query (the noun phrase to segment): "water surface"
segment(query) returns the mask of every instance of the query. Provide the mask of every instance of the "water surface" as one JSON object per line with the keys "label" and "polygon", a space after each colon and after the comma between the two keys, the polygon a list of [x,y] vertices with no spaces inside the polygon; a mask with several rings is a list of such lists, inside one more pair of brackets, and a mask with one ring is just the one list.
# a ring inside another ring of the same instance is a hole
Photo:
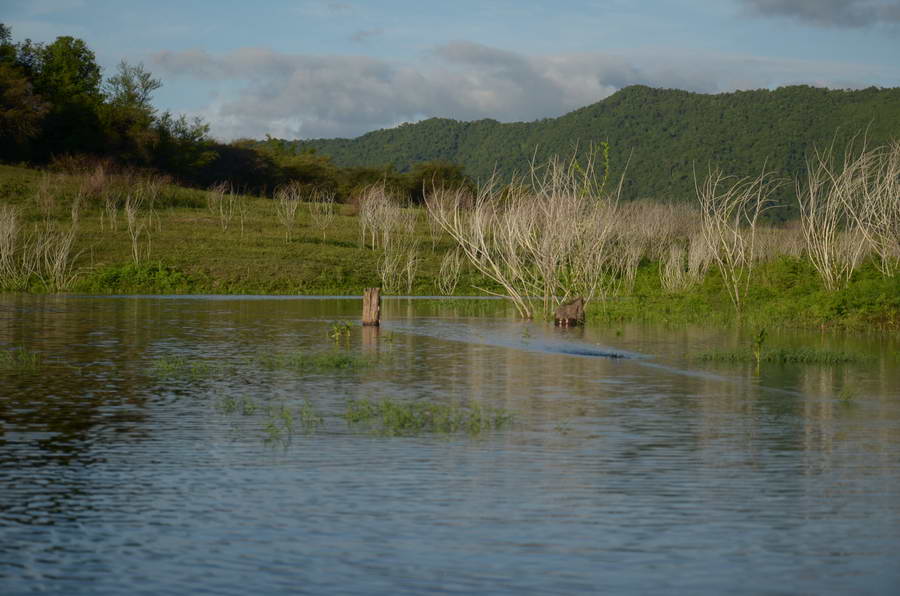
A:
{"label": "water surface", "polygon": [[[698,351],[747,345],[751,338],[733,330],[620,326],[567,330],[520,321],[498,301],[386,300],[381,331],[356,327],[360,300],[233,297],[5,297],[0,298],[0,349],[26,348],[42,357],[38,369],[0,370],[0,594],[243,593],[583,593],[892,594],[900,582],[900,369],[896,336],[852,336],[771,332],[769,343],[850,351],[868,359],[840,366],[717,364],[696,361]],[[364,398],[484,404],[514,413],[513,425],[477,435],[382,436],[347,424],[341,416],[349,400]],[[259,366],[264,356],[336,350],[368,358],[374,366],[337,371],[290,371]],[[299,408],[312,406],[325,422],[271,439],[267,407]],[[328,336],[333,321],[354,322],[349,340],[332,341]],[[180,374],[160,372],[158,364],[176,359],[196,366]],[[252,400],[257,409],[248,414],[222,406],[230,400]]]}

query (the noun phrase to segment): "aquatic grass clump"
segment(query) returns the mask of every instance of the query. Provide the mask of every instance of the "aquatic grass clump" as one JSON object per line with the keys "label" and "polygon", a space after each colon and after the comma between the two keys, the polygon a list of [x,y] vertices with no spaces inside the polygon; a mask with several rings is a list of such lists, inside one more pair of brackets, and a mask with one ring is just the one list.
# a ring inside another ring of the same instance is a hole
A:
{"label": "aquatic grass clump", "polygon": [[304,399],[301,407],[292,409],[283,401],[276,404],[262,404],[252,397],[228,395],[217,399],[214,403],[215,409],[222,414],[252,417],[255,422],[259,424],[264,436],[263,440],[266,445],[280,445],[287,448],[300,427],[304,433],[309,434],[316,432],[325,422],[324,418],[317,410],[310,400]]}
{"label": "aquatic grass clump", "polygon": [[324,419],[318,412],[310,400],[304,399],[302,406],[297,411],[301,426],[302,426],[305,432],[310,433],[315,432],[318,428],[324,424]]}
{"label": "aquatic grass clump", "polygon": [[16,348],[0,352],[0,370],[24,372],[29,372],[38,370],[41,365],[41,359],[40,355],[23,347],[21,348]]}
{"label": "aquatic grass clump", "polygon": [[286,448],[290,443],[296,431],[298,422],[304,433],[311,434],[324,424],[324,419],[318,412],[315,407],[308,399],[304,399],[303,405],[294,411],[284,403],[269,406],[267,410],[267,420],[264,427],[265,443],[270,445],[279,444]]}
{"label": "aquatic grass clump", "polygon": [[428,402],[401,402],[387,398],[379,401],[366,399],[350,400],[347,404],[344,417],[349,425],[361,425],[369,428],[377,434],[388,436],[410,436],[425,433],[453,434],[463,432],[474,436],[485,431],[499,429],[509,424],[512,420],[512,415],[501,409],[487,408],[476,402],[466,404],[443,404]]}
{"label": "aquatic grass clump", "polygon": [[270,370],[288,370],[301,373],[312,372],[346,371],[365,367],[371,364],[370,359],[361,356],[339,351],[312,353],[307,353],[299,351],[285,353],[260,356],[258,360],[259,365]]}
{"label": "aquatic grass clump", "polygon": [[736,350],[719,350],[701,353],[696,356],[697,360],[712,362],[724,362],[741,363],[746,362],[786,364],[823,364],[827,365],[860,363],[866,359],[861,355],[840,351],[836,351],[808,348],[781,348],[758,351],[752,347]]}
{"label": "aquatic grass clump", "polygon": [[166,355],[155,359],[151,365],[150,370],[153,375],[162,378],[178,378],[195,380],[210,376],[214,371],[214,367],[208,363],[202,361],[190,360],[187,356]]}
{"label": "aquatic grass clump", "polygon": [[231,396],[227,396],[217,400],[215,405],[216,409],[226,414],[240,413],[241,415],[248,416],[253,415],[259,407],[256,401],[252,398],[244,396],[239,397]]}

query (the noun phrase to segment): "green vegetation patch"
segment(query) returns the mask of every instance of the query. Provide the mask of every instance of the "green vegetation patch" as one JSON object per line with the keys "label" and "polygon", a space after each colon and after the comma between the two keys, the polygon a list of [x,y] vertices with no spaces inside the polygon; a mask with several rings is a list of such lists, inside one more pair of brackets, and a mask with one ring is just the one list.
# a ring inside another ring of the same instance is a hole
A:
{"label": "green vegetation patch", "polygon": [[0,370],[26,372],[39,370],[42,361],[40,355],[25,348],[14,348],[0,352]]}
{"label": "green vegetation patch", "polygon": [[[842,351],[836,351],[808,348],[780,348],[776,349],[763,350],[759,356],[759,362],[783,364],[824,364],[828,365],[841,364],[854,364],[866,360],[865,356]],[[697,355],[696,359],[709,362],[730,362],[734,363],[757,362],[757,356],[751,348],[733,350],[721,350],[706,352]]]}
{"label": "green vegetation patch", "polygon": [[373,363],[370,359],[362,356],[340,351],[334,351],[314,353],[308,353],[299,351],[285,353],[259,356],[258,361],[259,365],[270,370],[287,370],[301,373],[339,371],[347,371],[367,367]]}
{"label": "green vegetation patch", "polygon": [[455,434],[464,432],[474,436],[485,431],[503,428],[512,421],[512,415],[504,410],[484,407],[475,401],[465,405],[459,404],[444,404],[429,402],[403,402],[387,399],[377,401],[365,399],[348,401],[344,417],[349,424],[365,426],[377,434],[388,436],[409,436],[427,433]]}
{"label": "green vegetation patch", "polygon": [[108,266],[90,273],[83,279],[76,283],[75,290],[82,292],[114,294],[153,293],[178,294],[193,292],[199,285],[199,280],[173,267],[160,262],[146,263],[130,263]]}

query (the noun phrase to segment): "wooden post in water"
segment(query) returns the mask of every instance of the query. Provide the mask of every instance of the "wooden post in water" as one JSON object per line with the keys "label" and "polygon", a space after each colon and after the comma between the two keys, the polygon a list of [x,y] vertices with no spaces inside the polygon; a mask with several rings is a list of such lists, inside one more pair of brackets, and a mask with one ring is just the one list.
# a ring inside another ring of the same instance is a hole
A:
{"label": "wooden post in water", "polygon": [[380,322],[380,309],[381,303],[380,288],[368,288],[364,290],[363,303],[362,326],[379,326]]}

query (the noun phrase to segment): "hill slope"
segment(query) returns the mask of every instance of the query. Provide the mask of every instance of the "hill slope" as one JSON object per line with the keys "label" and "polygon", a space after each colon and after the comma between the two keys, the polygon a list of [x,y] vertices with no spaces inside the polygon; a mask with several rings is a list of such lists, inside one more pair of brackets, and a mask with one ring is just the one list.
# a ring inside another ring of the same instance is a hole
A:
{"label": "hill slope", "polygon": [[[804,172],[806,154],[815,146],[823,147],[836,138],[840,146],[853,135],[868,128],[869,143],[881,143],[900,136],[900,88],[848,91],[799,86],[711,95],[631,85],[604,100],[557,118],[524,123],[502,123],[492,120],[465,122],[437,118],[372,132],[354,139],[322,139],[291,142],[296,151],[315,149],[318,153],[331,156],[336,164],[348,166],[391,164],[403,172],[415,162],[440,159],[462,164],[469,175],[482,180],[495,169],[504,177],[525,169],[533,155],[540,161],[553,154],[570,154],[576,146],[585,147],[592,142],[607,141],[611,144],[611,175],[616,179],[629,159],[625,197],[679,201],[694,197],[693,166],[702,171],[708,162],[722,167],[726,172],[741,176],[759,173],[764,163],[783,174],[796,175]],[[792,190],[784,188],[781,199],[787,200]]]}

